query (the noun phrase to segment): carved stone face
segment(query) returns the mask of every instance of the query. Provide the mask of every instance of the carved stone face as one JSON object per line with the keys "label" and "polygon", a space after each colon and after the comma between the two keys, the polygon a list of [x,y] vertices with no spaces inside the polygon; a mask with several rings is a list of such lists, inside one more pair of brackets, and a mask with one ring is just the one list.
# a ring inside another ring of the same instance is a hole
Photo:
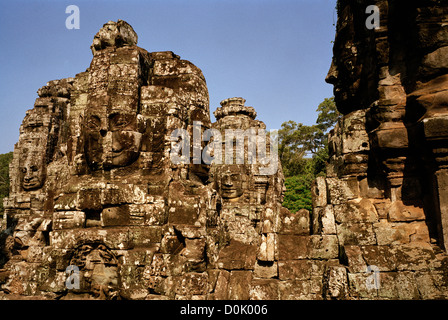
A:
{"label": "carved stone face", "polygon": [[21,168],[22,178],[21,176],[22,186],[24,190],[32,190],[40,188],[43,184],[45,179],[45,173],[44,162],[43,158],[38,156],[35,154],[29,154],[26,159],[25,159]]}
{"label": "carved stone face", "polygon": [[103,25],[103,26],[95,36],[92,45],[91,44],[92,53],[95,54],[95,52],[110,46],[115,46],[119,47],[125,45],[136,45],[138,40],[138,36],[130,25],[126,22],[122,20],[116,21],[118,22],[110,21]]}
{"label": "carved stone face", "polygon": [[243,193],[243,172],[239,165],[230,165],[224,167],[219,180],[219,184],[218,188],[222,197],[228,199],[232,199],[240,197]]}
{"label": "carved stone face", "polygon": [[357,4],[352,5],[348,5],[341,11],[341,15],[338,19],[337,33],[334,44],[334,57],[329,71],[326,78],[326,82],[334,85],[334,91],[335,101],[339,111],[344,114],[369,105],[372,99],[366,92],[374,92],[369,89],[375,89],[376,83],[372,75],[374,71],[375,63],[370,57],[369,50],[374,50],[373,32],[367,32],[364,25],[365,19],[357,19],[365,10],[365,6]]}
{"label": "carved stone face", "polygon": [[112,299],[117,297],[118,293],[119,280],[118,271],[118,265],[116,259],[107,247],[102,244],[85,244],[76,250],[74,255],[70,261],[71,265],[77,266],[82,273],[82,275],[79,292],[87,292],[91,294],[96,298],[103,299]]}
{"label": "carved stone face", "polygon": [[88,165],[93,169],[120,167],[129,165],[137,159],[140,151],[142,134],[137,131],[137,117],[136,113],[125,111],[113,111],[108,114],[99,112],[88,111],[84,124],[85,154]]}

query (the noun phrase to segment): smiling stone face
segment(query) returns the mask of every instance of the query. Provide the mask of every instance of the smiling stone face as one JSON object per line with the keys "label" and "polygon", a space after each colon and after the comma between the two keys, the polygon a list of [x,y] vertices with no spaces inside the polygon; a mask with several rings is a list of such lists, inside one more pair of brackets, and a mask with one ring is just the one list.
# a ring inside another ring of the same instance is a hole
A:
{"label": "smiling stone face", "polygon": [[43,185],[45,178],[45,170],[44,161],[43,157],[39,156],[40,155],[34,153],[30,153],[23,161],[21,167],[21,171],[22,177],[21,175],[22,186],[24,190],[34,190],[39,188]]}
{"label": "smiling stone face", "polygon": [[228,199],[232,199],[240,197],[243,193],[243,172],[241,166],[235,165],[224,166],[222,173],[221,171],[219,188],[222,197]]}
{"label": "smiling stone face", "polygon": [[137,129],[137,113],[126,111],[96,112],[93,110],[88,110],[84,125],[85,153],[87,162],[91,169],[105,169],[126,166],[135,161],[138,157],[141,145],[142,135]]}

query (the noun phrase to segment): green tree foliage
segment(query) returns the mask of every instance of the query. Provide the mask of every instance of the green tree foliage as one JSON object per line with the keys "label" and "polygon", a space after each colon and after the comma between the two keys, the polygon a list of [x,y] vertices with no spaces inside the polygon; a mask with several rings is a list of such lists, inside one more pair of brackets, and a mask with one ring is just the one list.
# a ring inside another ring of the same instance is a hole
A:
{"label": "green tree foliage", "polygon": [[3,213],[3,198],[8,196],[9,194],[9,164],[12,160],[13,154],[14,153],[10,152],[5,154],[0,154],[0,214]]}
{"label": "green tree foliage", "polygon": [[286,191],[283,205],[292,211],[295,212],[303,208],[311,210],[311,182],[318,176],[325,175],[325,169],[328,158],[328,131],[334,126],[341,116],[337,110],[334,102],[334,98],[326,98],[317,108],[318,115],[316,124],[309,126],[291,121],[284,122],[279,131],[279,155],[285,176]]}
{"label": "green tree foliage", "polygon": [[334,101],[334,97],[330,98],[325,98],[323,102],[319,105],[316,111],[318,112],[318,117],[316,121],[317,126],[324,132],[326,132],[330,129],[334,127],[334,126],[341,117],[341,115],[336,108],[335,102]]}
{"label": "green tree foliage", "polygon": [[285,182],[286,190],[284,197],[283,206],[287,208],[292,212],[296,212],[302,209],[312,210],[311,185],[313,178],[311,175],[302,174],[285,178]]}

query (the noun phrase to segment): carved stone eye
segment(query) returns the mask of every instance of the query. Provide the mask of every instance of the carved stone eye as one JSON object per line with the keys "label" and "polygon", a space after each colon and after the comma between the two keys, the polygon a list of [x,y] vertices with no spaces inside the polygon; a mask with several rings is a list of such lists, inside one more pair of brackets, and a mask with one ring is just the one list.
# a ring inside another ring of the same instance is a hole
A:
{"label": "carved stone eye", "polygon": [[110,128],[111,130],[115,130],[122,129],[128,126],[131,122],[131,118],[129,115],[123,114],[115,114],[111,116],[110,121]]}
{"label": "carved stone eye", "polygon": [[354,64],[354,59],[352,58],[347,60],[344,63],[345,66],[347,70],[352,71],[353,71],[355,63]]}
{"label": "carved stone eye", "polygon": [[101,120],[96,116],[92,116],[88,119],[87,123],[87,127],[93,130],[99,130],[101,124]]}
{"label": "carved stone eye", "polygon": [[34,165],[30,167],[31,171],[34,172],[38,171],[38,167]]}
{"label": "carved stone eye", "polygon": [[28,170],[24,167],[23,169],[22,167],[22,173],[26,173],[27,171]]}

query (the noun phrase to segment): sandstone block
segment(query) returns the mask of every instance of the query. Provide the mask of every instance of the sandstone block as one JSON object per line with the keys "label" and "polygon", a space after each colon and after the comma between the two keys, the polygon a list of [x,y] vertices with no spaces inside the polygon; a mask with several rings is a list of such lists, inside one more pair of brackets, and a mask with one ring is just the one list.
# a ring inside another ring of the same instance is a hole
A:
{"label": "sandstone block", "polygon": [[183,296],[202,295],[208,292],[208,273],[188,273],[183,275],[179,286],[176,287],[176,294],[185,295]]}
{"label": "sandstone block", "polygon": [[312,268],[313,268],[312,261],[308,260],[285,260],[278,262],[278,271],[280,280],[306,280],[311,278]]}
{"label": "sandstone block", "polygon": [[330,259],[337,258],[339,253],[339,246],[338,239],[336,235],[311,235],[310,240],[309,249],[310,247],[309,256],[312,259],[326,259],[324,260]]}
{"label": "sandstone block", "polygon": [[331,234],[336,234],[336,227],[334,214],[334,210],[332,205],[327,205],[324,209],[320,218],[321,228],[322,226],[322,234],[330,235]]}
{"label": "sandstone block", "polygon": [[274,261],[274,260],[278,255],[278,251],[277,249],[278,245],[277,234],[273,233],[269,233],[265,235],[262,235],[261,242],[258,252],[257,257],[258,260],[265,261]]}
{"label": "sandstone block", "polygon": [[379,273],[379,282],[378,295],[380,299],[384,299],[397,300],[399,296],[398,291],[398,289],[396,285],[396,281],[397,273],[395,272],[383,272]]}
{"label": "sandstone block", "polygon": [[215,287],[214,298],[218,300],[227,300],[229,299],[229,295],[230,289],[229,291],[230,279],[230,273],[229,271],[221,270],[219,273]]}
{"label": "sandstone block", "polygon": [[50,245],[57,249],[72,249],[82,243],[87,239],[90,241],[98,241],[106,244],[110,249],[124,249],[133,247],[132,240],[129,236],[128,230],[112,229],[114,228],[107,229],[89,228],[87,229],[55,230],[50,232]]}
{"label": "sandstone block", "polygon": [[279,298],[281,300],[308,300],[312,298],[311,286],[309,281],[299,280],[288,280],[279,282],[278,286]]}
{"label": "sandstone block", "polygon": [[111,21],[103,25],[99,32],[95,35],[93,43],[91,47],[93,55],[99,51],[107,47],[123,46],[124,45],[136,45],[138,37],[132,27],[123,20],[118,20],[117,22]]}
{"label": "sandstone block", "polygon": [[323,177],[317,177],[313,183],[312,185],[311,192],[312,190],[313,207],[322,207],[326,206],[327,202],[327,190],[326,179]]}
{"label": "sandstone block", "polygon": [[289,234],[302,235],[306,235],[310,233],[310,214],[308,210],[302,209],[294,214],[286,210],[282,210],[280,216],[281,221],[280,225],[279,234]]}
{"label": "sandstone block", "polygon": [[125,206],[121,206],[119,207],[111,207],[103,209],[101,213],[101,224],[103,227],[116,226],[122,225],[123,226],[129,225],[130,221],[129,207]]}
{"label": "sandstone block", "polygon": [[250,299],[250,292],[252,277],[252,271],[241,271],[230,271],[229,292],[229,300],[246,300]]}
{"label": "sandstone block", "polygon": [[327,271],[326,288],[325,294],[328,299],[345,299],[348,295],[348,290],[347,275],[346,268],[342,266],[329,266]]}
{"label": "sandstone block", "polygon": [[395,222],[402,221],[410,221],[425,220],[425,215],[422,207],[409,205],[405,205],[402,201],[396,201],[392,202],[389,208],[388,216],[390,220]]}
{"label": "sandstone block", "polygon": [[324,208],[320,207],[316,207],[318,208],[313,208],[311,215],[312,230],[311,234],[317,234],[321,232],[322,232],[322,226],[320,221],[321,217],[323,214]]}
{"label": "sandstone block", "polygon": [[250,300],[278,300],[278,286],[279,282],[274,280],[262,280],[256,279],[252,280],[249,293]]}
{"label": "sandstone block", "polygon": [[77,196],[77,209],[80,210],[100,210],[102,209],[101,198],[101,190],[99,189],[82,189],[78,191]]}
{"label": "sandstone block", "polygon": [[278,235],[279,261],[286,260],[292,260],[305,259],[309,257],[310,249],[310,236],[285,235]]}
{"label": "sandstone block", "polygon": [[337,235],[341,245],[373,245],[377,243],[375,235],[374,229],[371,223],[350,223],[336,224]]}
{"label": "sandstone block", "polygon": [[329,203],[336,205],[337,204],[341,204],[350,199],[354,199],[358,197],[359,193],[359,188],[356,183],[355,186],[350,179],[350,181],[346,179],[344,180],[340,180],[336,178],[326,178],[328,190],[329,199]]}
{"label": "sandstone block", "polygon": [[448,68],[448,65],[445,58],[448,54],[448,47],[441,47],[430,53],[425,56],[423,60],[422,68],[426,69],[426,72],[432,74],[430,73],[436,74],[440,69],[444,69]]}
{"label": "sandstone block", "polygon": [[348,153],[363,152],[369,150],[370,142],[365,127],[365,119],[366,115],[364,110],[358,110],[345,115],[342,119],[343,124],[342,129],[342,153],[344,154]]}
{"label": "sandstone block", "polygon": [[129,227],[128,231],[130,232],[129,238],[134,248],[135,247],[150,247],[157,243],[160,243],[162,239],[162,228],[157,226],[146,226],[144,227]]}
{"label": "sandstone block", "polygon": [[373,225],[374,230],[379,245],[402,244],[406,244],[412,242],[424,242],[429,243],[429,235],[427,225],[423,222],[399,223],[390,223],[382,221]]}
{"label": "sandstone block", "polygon": [[388,149],[408,148],[409,146],[408,135],[406,127],[403,125],[398,123],[392,125],[384,126],[383,128],[377,129],[372,133],[373,137],[373,141],[375,148]]}
{"label": "sandstone block", "polygon": [[373,287],[367,284],[372,283],[372,278],[373,274],[365,273],[348,273],[348,280],[350,291],[354,293],[361,299],[367,299],[374,300],[378,298],[378,290]]}
{"label": "sandstone block", "polygon": [[278,269],[278,265],[277,261],[269,262],[257,261],[254,268],[254,277],[257,278],[266,278],[264,279],[274,278],[278,277],[279,273]]}
{"label": "sandstone block", "polygon": [[348,264],[348,271],[351,273],[359,273],[366,272],[367,268],[367,266],[366,262],[363,257],[362,251],[360,246],[352,245],[345,245],[343,248],[343,252],[344,256],[347,260]]}
{"label": "sandstone block", "polygon": [[180,254],[185,257],[188,261],[192,263],[196,263],[196,264],[204,261],[205,255],[205,246],[206,240],[207,239],[204,238],[200,239],[185,239],[185,247]]}
{"label": "sandstone block", "polygon": [[403,300],[415,300],[420,298],[420,296],[417,285],[414,272],[398,272],[395,278],[395,283],[397,290],[398,299]]}
{"label": "sandstone block", "polygon": [[84,228],[86,216],[85,218],[85,212],[79,211],[63,211],[59,212],[54,212],[53,217],[53,228],[54,230],[63,229],[82,228],[83,226]]}
{"label": "sandstone block", "polygon": [[395,254],[396,266],[399,271],[405,270],[406,271],[413,271],[415,270],[420,271],[427,270],[431,269],[431,261],[433,261],[435,257],[435,253],[429,245],[425,246],[418,246],[410,244],[401,246],[395,248],[394,252]]}
{"label": "sandstone block", "polygon": [[368,266],[376,266],[378,269],[378,271],[395,271],[397,267],[396,253],[395,249],[388,246],[383,246],[379,245],[377,246],[362,246],[361,249],[363,258],[365,262]]}
{"label": "sandstone block", "polygon": [[426,272],[418,272],[415,277],[417,283],[417,287],[422,299],[428,300],[445,299],[447,298],[446,293],[446,284],[443,279],[444,277],[443,273],[439,272],[434,272],[430,274]]}
{"label": "sandstone block", "polygon": [[353,200],[350,200],[340,205],[335,205],[334,208],[335,221],[339,223],[344,223],[348,222],[352,223],[357,222],[368,222],[373,223],[378,221],[378,215],[376,209],[372,203],[369,199],[357,199]]}
{"label": "sandstone block", "polygon": [[257,248],[255,246],[244,244],[240,242],[236,241],[231,241],[229,245],[220,250],[217,265],[220,268],[230,270],[240,269],[253,270],[255,265],[256,259]]}

